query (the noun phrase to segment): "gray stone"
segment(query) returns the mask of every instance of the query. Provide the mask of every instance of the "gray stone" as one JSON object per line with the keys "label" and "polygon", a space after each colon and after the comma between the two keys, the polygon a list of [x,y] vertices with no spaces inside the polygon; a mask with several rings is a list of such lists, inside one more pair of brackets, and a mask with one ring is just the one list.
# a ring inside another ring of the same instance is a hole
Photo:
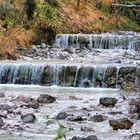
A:
{"label": "gray stone", "polygon": [[37,102],[40,103],[52,103],[56,101],[56,98],[46,94],[42,94],[37,98]]}
{"label": "gray stone", "polygon": [[77,136],[75,136],[71,139],[69,140],[88,140],[86,138]]}
{"label": "gray stone", "polygon": [[62,112],[58,113],[58,115],[56,117],[57,120],[62,120],[67,118],[68,114],[65,112]]}
{"label": "gray stone", "polygon": [[133,113],[138,113],[140,117],[140,98],[135,98],[137,99],[131,99],[129,102],[130,107],[130,111],[133,115]]}
{"label": "gray stone", "polygon": [[71,139],[69,140],[98,140],[98,139],[95,135],[91,135],[86,138],[84,137],[75,136]]}
{"label": "gray stone", "polygon": [[81,131],[89,132],[90,131],[94,131],[92,127],[84,126],[82,126],[81,129]]}
{"label": "gray stone", "polygon": [[34,114],[30,113],[30,114],[23,115],[21,116],[21,120],[25,123],[31,123],[35,122],[36,118]]}
{"label": "gray stone", "polygon": [[113,106],[117,103],[117,99],[115,98],[103,97],[104,98],[100,98],[99,103],[104,106],[108,107],[109,106]]}
{"label": "gray stone", "polygon": [[133,121],[132,123],[129,119],[125,118],[121,118],[123,119],[109,120],[109,123],[112,128],[113,127],[114,130],[123,129],[131,129],[132,125],[133,127]]}
{"label": "gray stone", "polygon": [[107,119],[106,118],[106,117],[102,115],[95,115],[91,117],[90,120],[90,121],[95,122],[101,122]]}
{"label": "gray stone", "polygon": [[87,140],[98,140],[97,136],[93,135],[91,135],[87,137]]}
{"label": "gray stone", "polygon": [[35,102],[30,102],[27,106],[27,107],[35,109],[38,109],[39,107],[39,105],[37,101],[33,101]]}

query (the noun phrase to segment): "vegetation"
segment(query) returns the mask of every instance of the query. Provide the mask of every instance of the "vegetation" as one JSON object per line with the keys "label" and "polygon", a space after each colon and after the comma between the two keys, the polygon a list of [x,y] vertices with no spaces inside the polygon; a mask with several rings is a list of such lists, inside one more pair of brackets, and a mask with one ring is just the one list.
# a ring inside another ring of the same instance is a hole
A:
{"label": "vegetation", "polygon": [[[77,33],[81,32],[86,33],[97,32],[95,33],[105,32],[113,30],[129,30],[140,31],[139,21],[140,15],[139,11],[137,7],[133,8],[128,8],[127,5],[138,5],[138,0],[129,0],[129,2],[125,0],[114,0],[112,3],[112,0],[52,0],[10,0],[6,1],[4,0],[0,0],[0,52],[2,57],[8,57],[16,58],[17,56],[15,52],[15,48],[20,47],[27,47],[33,44],[49,43],[51,44],[54,38],[57,33]],[[124,4],[123,6],[119,4]]]}
{"label": "vegetation", "polygon": [[52,140],[60,140],[64,138],[65,138],[65,140],[66,140],[66,128],[63,124],[60,124],[58,120],[52,119],[53,120],[49,120],[47,123],[47,125],[49,125],[57,123],[59,127],[58,129],[57,136]]}

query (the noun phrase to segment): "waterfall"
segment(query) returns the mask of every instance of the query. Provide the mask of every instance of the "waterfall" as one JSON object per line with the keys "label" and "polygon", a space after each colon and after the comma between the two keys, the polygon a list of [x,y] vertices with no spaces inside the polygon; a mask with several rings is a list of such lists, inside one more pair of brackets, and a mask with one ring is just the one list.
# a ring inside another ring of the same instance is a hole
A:
{"label": "waterfall", "polygon": [[118,86],[119,74],[120,67],[118,65],[116,73],[116,86],[114,87],[118,88]]}
{"label": "waterfall", "polygon": [[83,46],[88,48],[105,49],[112,49],[116,48],[121,49],[134,49],[139,46],[139,41],[137,37],[133,35],[121,35],[115,34],[105,33],[103,34],[98,35],[96,34],[60,34],[56,36],[55,43],[56,44],[63,47],[71,47],[69,46],[76,47],[83,47]]}
{"label": "waterfall", "polygon": [[32,65],[16,64],[17,65],[13,64],[1,64],[0,67],[0,83],[3,84],[28,84],[26,85],[31,84],[37,85],[35,84],[40,84],[41,80],[41,76],[44,68],[44,66],[40,65]]}
{"label": "waterfall", "polygon": [[[98,87],[107,88],[111,87],[112,88],[116,88],[121,87],[121,84],[127,83],[136,84],[135,79],[138,77],[134,77],[136,74],[135,67],[129,66],[123,67],[119,66],[115,66],[113,67],[108,65],[108,66],[101,65],[97,66],[78,66],[57,64],[49,65],[33,64],[35,65],[29,64],[0,64],[0,84],[12,84],[33,85],[38,85],[51,86],[56,85],[56,86],[77,87],[85,87],[83,88],[90,87]],[[129,77],[130,81],[126,78]],[[128,71],[132,71],[131,73]]]}
{"label": "waterfall", "polygon": [[76,72],[76,74],[74,80],[74,87],[76,87],[76,83],[78,75],[78,74],[80,67],[77,67]]}

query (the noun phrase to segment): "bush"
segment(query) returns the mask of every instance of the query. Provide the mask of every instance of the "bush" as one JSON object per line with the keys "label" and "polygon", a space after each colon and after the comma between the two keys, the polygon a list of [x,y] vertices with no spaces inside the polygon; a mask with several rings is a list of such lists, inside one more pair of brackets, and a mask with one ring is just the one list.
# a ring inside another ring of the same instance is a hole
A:
{"label": "bush", "polygon": [[36,35],[34,42],[36,44],[47,43],[51,44],[54,39],[57,32],[58,20],[58,10],[48,3],[48,1],[44,3],[42,2],[38,2],[37,5],[37,13],[39,13],[36,19],[34,27]]}
{"label": "bush", "polygon": [[3,23],[3,27],[5,28],[9,28],[15,25],[22,24],[24,18],[23,17],[19,11],[14,7],[10,4],[8,3],[4,5],[0,5],[0,19],[1,19]]}

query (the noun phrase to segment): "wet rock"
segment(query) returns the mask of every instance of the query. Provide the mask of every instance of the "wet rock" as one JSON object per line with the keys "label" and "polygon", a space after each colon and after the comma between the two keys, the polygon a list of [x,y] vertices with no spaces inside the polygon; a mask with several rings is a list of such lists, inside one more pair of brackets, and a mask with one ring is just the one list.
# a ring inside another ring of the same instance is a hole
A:
{"label": "wet rock", "polygon": [[64,48],[63,51],[65,52],[69,52],[67,53],[73,54],[73,50],[70,48]]}
{"label": "wet rock", "polygon": [[38,109],[39,107],[39,105],[37,101],[33,101],[35,102],[31,102],[26,106],[29,108]]}
{"label": "wet rock", "polygon": [[33,99],[29,96],[27,96],[21,95],[17,97],[16,100],[19,101],[27,103],[31,102]]}
{"label": "wet rock", "polygon": [[100,98],[99,103],[104,106],[108,107],[109,106],[113,106],[117,103],[117,99],[115,98],[103,97],[104,98]]}
{"label": "wet rock", "polygon": [[83,121],[87,120],[87,119],[81,116],[71,116],[67,117],[67,120],[70,121]]}
{"label": "wet rock", "polygon": [[138,113],[140,118],[140,98],[135,98],[137,99],[131,99],[129,102],[130,107],[130,111],[133,115],[133,113]]}
{"label": "wet rock", "polygon": [[41,82],[43,85],[48,85],[49,87],[52,82],[52,77],[51,70],[52,70],[51,66],[46,66],[43,71],[42,73],[42,77]]}
{"label": "wet rock", "polygon": [[81,48],[85,48],[84,47],[88,48],[89,46],[88,47],[89,43],[89,38],[86,36],[79,36],[78,41],[80,45]]}
{"label": "wet rock", "polygon": [[58,115],[56,117],[57,120],[62,120],[67,118],[68,114],[65,112],[62,112],[58,113]]}
{"label": "wet rock", "polygon": [[40,103],[52,103],[56,101],[56,98],[46,94],[42,94],[37,98],[37,102]]}
{"label": "wet rock", "polygon": [[63,60],[64,59],[68,59],[69,57],[69,53],[67,52],[61,52],[59,56],[60,57],[58,58]]}
{"label": "wet rock", "polygon": [[66,66],[68,67],[64,67],[62,71],[62,74],[66,73],[65,74],[65,76],[60,76],[60,83],[62,86],[66,86],[69,87],[74,86],[76,71],[77,71],[77,67],[75,66]]}
{"label": "wet rock", "polygon": [[114,130],[123,129],[131,129],[132,125],[133,127],[133,121],[132,123],[129,119],[125,118],[121,118],[123,119],[109,120],[109,123],[112,128],[113,127]]}
{"label": "wet rock", "polygon": [[69,140],[98,140],[98,139],[95,135],[91,135],[86,138],[84,137],[75,136],[71,139]]}
{"label": "wet rock", "polygon": [[23,115],[21,116],[21,120],[25,123],[33,123],[36,119],[35,115],[31,113],[29,114]]}
{"label": "wet rock", "polygon": [[93,85],[91,81],[87,79],[84,79],[82,82],[83,87],[88,88],[89,87],[93,87]]}
{"label": "wet rock", "polygon": [[2,92],[0,92],[0,98],[6,97],[4,96],[6,95]]}
{"label": "wet rock", "polygon": [[101,122],[105,120],[106,120],[106,116],[100,115],[95,115],[91,117],[90,120],[90,121],[95,122]]}
{"label": "wet rock", "polygon": [[81,131],[89,132],[90,131],[94,131],[92,127],[82,126],[81,129]]}
{"label": "wet rock", "polygon": [[[82,86],[87,87],[91,87],[92,85],[91,81],[93,80],[93,67],[81,67],[78,71],[76,82],[76,85],[74,86],[79,87],[84,87]],[[88,76],[87,74],[88,72]]]}
{"label": "wet rock", "polygon": [[98,140],[97,136],[93,135],[91,135],[87,137],[87,140]]}
{"label": "wet rock", "polygon": [[75,136],[71,139],[68,140],[88,140],[86,138],[82,137]]}
{"label": "wet rock", "polygon": [[127,91],[131,91],[135,90],[135,86],[136,76],[136,67],[121,67],[119,71],[118,79],[118,83],[123,90]]}
{"label": "wet rock", "polygon": [[0,119],[0,127],[1,129],[4,125],[3,119],[1,117]]}
{"label": "wet rock", "polygon": [[116,86],[116,82],[117,68],[115,67],[108,67],[106,70],[105,77],[107,86],[106,84],[107,87],[115,88]]}
{"label": "wet rock", "polygon": [[135,98],[137,99],[132,99],[129,101],[129,105],[131,105],[138,106],[140,103],[140,98]]}

